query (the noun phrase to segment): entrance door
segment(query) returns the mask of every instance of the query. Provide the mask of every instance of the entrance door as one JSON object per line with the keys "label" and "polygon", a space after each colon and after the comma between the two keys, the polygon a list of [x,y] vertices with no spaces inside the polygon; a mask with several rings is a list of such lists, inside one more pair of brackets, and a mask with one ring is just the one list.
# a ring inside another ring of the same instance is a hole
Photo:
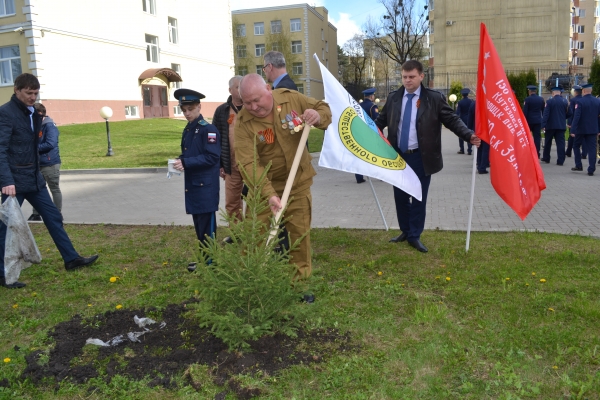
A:
{"label": "entrance door", "polygon": [[167,89],[165,86],[155,85],[142,85],[144,114],[144,118],[154,118],[167,117],[169,116],[168,107],[168,102]]}

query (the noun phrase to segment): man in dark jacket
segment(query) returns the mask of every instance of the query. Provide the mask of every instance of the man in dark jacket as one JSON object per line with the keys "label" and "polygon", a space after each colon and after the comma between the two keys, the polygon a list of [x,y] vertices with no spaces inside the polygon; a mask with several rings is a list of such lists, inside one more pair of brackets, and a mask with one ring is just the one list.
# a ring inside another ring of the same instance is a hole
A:
{"label": "man in dark jacket", "polygon": [[[359,104],[364,111],[366,115],[370,117],[372,121],[376,120],[379,114],[378,104],[374,103],[375,99],[375,94],[376,88],[368,88],[362,92],[364,96],[363,102]],[[355,174],[355,177],[358,184],[365,182],[364,176],[361,174]]]}
{"label": "man in dark jacket", "polygon": [[[60,166],[61,162],[58,144],[59,131],[54,122],[47,114],[45,106],[39,102],[34,105],[36,112],[42,116],[42,129],[40,133],[39,148],[39,154],[40,170],[49,188],[52,195],[52,199],[59,212],[62,212],[62,195],[59,184],[60,178]],[[34,208],[32,214],[28,220],[31,221],[43,221],[38,212]]]}
{"label": "man in dark jacket", "polygon": [[[230,217],[235,217],[234,221],[238,221],[242,219],[243,202],[241,196],[244,183],[235,158],[234,145],[234,127],[237,120],[237,114],[242,108],[242,102],[239,92],[239,86],[242,76],[237,75],[230,79],[229,84],[229,89],[230,95],[225,103],[219,106],[216,110],[213,117],[213,123],[219,132],[221,137],[221,164],[220,175],[225,181],[225,206],[227,213]],[[228,235],[223,241],[229,243],[232,241]]]}
{"label": "man in dark jacket", "polygon": [[[14,84],[14,94],[9,102],[0,107],[0,184],[3,202],[8,196],[16,196],[20,205],[26,199],[40,214],[65,263],[65,267],[68,271],[91,265],[99,256],[81,257],[74,248],[63,226],[61,214],[51,200],[46,188],[46,184],[39,168],[38,133],[41,129],[42,117],[36,113],[33,106],[39,93],[40,84],[36,77],[25,72],[16,78]],[[9,288],[18,288],[25,287],[25,283],[17,282],[7,284],[4,277],[4,263],[5,243],[7,228],[5,224],[0,222],[0,285]]]}
{"label": "man in dark jacket", "polygon": [[442,124],[464,140],[478,147],[481,141],[473,132],[469,130],[448,104],[441,93],[425,88],[421,83],[424,78],[423,67],[419,61],[411,60],[402,64],[402,75],[403,87],[389,95],[386,103],[375,123],[382,130],[388,126],[388,140],[419,178],[422,189],[422,200],[418,201],[407,193],[394,186],[394,195],[399,226],[402,232],[399,236],[392,238],[390,242],[400,242],[407,241],[413,247],[422,252],[429,251],[419,239],[424,228],[427,196],[432,174],[439,172],[443,167],[441,148],[441,128]]}
{"label": "man in dark jacket", "polygon": [[275,51],[270,51],[265,54],[264,59],[263,70],[268,81],[272,83],[272,89],[278,89],[285,88],[294,90],[298,90],[297,86],[287,73],[285,59],[282,53]]}
{"label": "man in dark jacket", "polygon": [[541,137],[541,131],[542,117],[545,107],[545,103],[542,97],[537,94],[537,87],[533,85],[527,86],[529,96],[524,100],[523,113],[534,138],[534,142],[537,150],[538,158],[540,157]]}
{"label": "man in dark jacket", "polygon": [[[219,203],[219,177],[221,148],[220,143],[220,135],[216,127],[203,119],[200,102],[205,96],[198,92],[183,88],[175,91],[174,96],[178,100],[182,111],[188,123],[183,132],[181,144],[182,153],[172,166],[179,171],[184,171],[185,201],[186,213],[192,215],[197,238],[201,243],[216,237],[216,213]],[[202,262],[211,263],[210,259],[205,256]]]}
{"label": "man in dark jacket", "polygon": [[[461,119],[465,125],[469,125],[467,123],[469,112],[470,107],[473,102],[469,97],[470,89],[466,88],[461,90],[461,94],[463,97],[457,104],[456,113]],[[459,137],[459,150],[456,154],[465,154],[464,147],[464,140]],[[467,151],[470,156],[472,152],[472,144],[468,142]]]}
{"label": "man in dark jacket", "polygon": [[565,160],[565,142],[566,120],[570,117],[568,101],[561,95],[562,91],[562,87],[556,87],[552,88],[552,96],[547,102],[543,114],[542,127],[545,131],[545,144],[543,154],[541,161],[545,163],[549,163],[551,158],[551,154],[552,141],[554,138],[557,148],[557,165],[562,166]]}

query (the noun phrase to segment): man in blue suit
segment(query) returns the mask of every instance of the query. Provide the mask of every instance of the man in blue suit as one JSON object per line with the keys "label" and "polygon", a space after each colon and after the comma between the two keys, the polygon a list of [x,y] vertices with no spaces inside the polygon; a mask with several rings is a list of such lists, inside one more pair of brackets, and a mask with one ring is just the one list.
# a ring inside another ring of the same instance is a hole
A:
{"label": "man in blue suit", "polygon": [[547,102],[543,114],[542,129],[545,129],[545,145],[543,155],[541,160],[545,163],[549,163],[551,158],[550,154],[553,139],[555,140],[557,148],[557,165],[563,165],[565,158],[565,142],[566,120],[570,116],[569,111],[569,106],[567,100],[561,96],[562,91],[562,87],[556,87],[552,88],[552,96]]}
{"label": "man in blue suit", "polygon": [[[469,99],[470,89],[465,88],[461,90],[461,94],[463,97],[457,104],[456,113],[465,124],[468,125],[467,122],[469,114],[469,110],[474,100]],[[465,141],[459,137],[459,150],[456,154],[465,154],[464,145]],[[469,156],[472,154],[472,144],[468,143],[467,151]]]}
{"label": "man in blue suit", "polygon": [[542,97],[537,94],[537,87],[533,85],[526,86],[530,95],[524,101],[523,113],[533,136],[535,145],[537,150],[538,159],[540,155],[542,115],[545,107],[545,103]]}
{"label": "man in blue suit", "polygon": [[574,113],[575,105],[582,97],[582,87],[578,85],[573,86],[574,97],[572,97],[569,103],[569,107],[570,117],[567,118],[567,125],[569,129],[569,136],[567,144],[566,154],[567,158],[572,156],[572,152],[574,140],[575,135],[572,129],[572,121]]}
{"label": "man in blue suit", "polygon": [[[204,95],[191,89],[181,89],[175,90],[174,97],[178,99],[182,111],[188,123],[183,132],[181,144],[182,153],[174,164],[174,168],[180,171],[184,171],[185,203],[186,213],[192,215],[197,238],[201,243],[208,241],[209,237],[216,238],[216,213],[219,203],[220,151],[221,153],[220,135],[216,127],[203,119],[200,102]],[[212,262],[208,258],[204,257],[203,262]]]}
{"label": "man in blue suit", "polygon": [[[379,114],[378,106],[374,102],[375,98],[375,94],[376,88],[368,88],[362,92],[364,96],[363,102],[360,105],[368,116],[374,121],[375,121]],[[365,182],[363,175],[359,174],[355,174],[356,180],[358,184]]]}
{"label": "man in blue suit", "polygon": [[587,156],[589,165],[587,171],[589,176],[593,176],[596,168],[596,143],[600,130],[600,100],[591,95],[593,84],[582,85],[583,91],[583,96],[575,106],[575,111],[572,126],[575,133],[574,154],[575,152],[575,166],[571,171],[583,171],[580,151],[577,144],[583,143],[587,152]]}

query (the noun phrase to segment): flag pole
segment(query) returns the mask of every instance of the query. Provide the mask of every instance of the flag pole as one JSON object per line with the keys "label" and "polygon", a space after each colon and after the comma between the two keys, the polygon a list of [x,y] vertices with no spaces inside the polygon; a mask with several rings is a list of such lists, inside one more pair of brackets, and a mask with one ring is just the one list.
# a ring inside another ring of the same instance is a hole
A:
{"label": "flag pole", "polygon": [[368,176],[367,176],[371,189],[377,204],[379,211],[385,227],[386,231],[390,230],[389,229],[388,225],[385,218],[379,201],[374,188],[371,178]]}
{"label": "flag pole", "polygon": [[473,158],[472,179],[470,198],[469,209],[468,222],[466,242],[466,252],[469,252],[470,236],[471,226],[473,210],[474,197],[476,170],[477,157],[478,147],[474,146]]}
{"label": "flag pole", "polygon": [[277,235],[277,231],[279,226],[282,214],[287,205],[292,186],[295,179],[301,158],[304,151],[311,127],[309,124],[305,124],[291,168],[289,176],[285,186],[283,194],[280,201],[282,207],[276,214],[274,219],[275,225],[272,227],[267,244]]}

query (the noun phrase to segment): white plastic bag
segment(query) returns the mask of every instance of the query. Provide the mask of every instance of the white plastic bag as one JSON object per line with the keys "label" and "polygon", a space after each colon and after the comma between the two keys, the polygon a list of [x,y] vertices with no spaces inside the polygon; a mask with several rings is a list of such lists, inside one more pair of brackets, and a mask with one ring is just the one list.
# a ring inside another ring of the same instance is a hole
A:
{"label": "white plastic bag", "polygon": [[16,197],[9,196],[0,207],[0,219],[7,227],[4,262],[5,278],[6,284],[10,284],[15,283],[18,279],[22,270],[27,268],[33,263],[37,264],[41,262],[42,258],[34,238],[24,217]]}

